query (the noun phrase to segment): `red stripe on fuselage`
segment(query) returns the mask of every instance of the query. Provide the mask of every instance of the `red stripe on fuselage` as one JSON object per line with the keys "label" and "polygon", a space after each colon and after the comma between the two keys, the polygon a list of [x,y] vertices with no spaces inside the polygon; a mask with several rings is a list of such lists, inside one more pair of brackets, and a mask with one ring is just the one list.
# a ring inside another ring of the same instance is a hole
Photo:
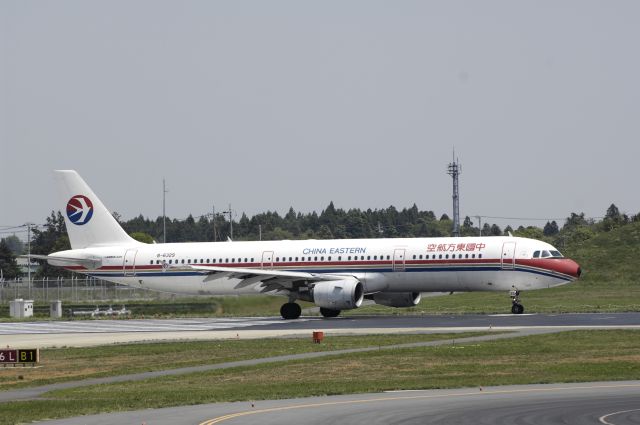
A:
{"label": "red stripe on fuselage", "polygon": [[[563,258],[559,259],[516,259],[514,264],[518,265],[536,268],[567,275],[577,278],[580,273],[578,264],[573,260]],[[392,266],[394,262],[387,260],[381,261],[349,261],[327,262],[279,262],[267,265],[271,268],[283,268],[320,267],[325,268],[329,267],[342,268],[365,266]],[[423,266],[432,265],[445,266],[468,265],[500,265],[500,259],[452,259],[418,260],[405,260],[405,266]],[[187,266],[202,266],[234,268],[249,268],[262,269],[262,263],[210,263],[204,264],[186,263],[184,264],[170,264],[174,267]],[[132,266],[105,266],[93,271],[108,271],[133,270],[146,271],[163,269],[162,265],[141,264]],[[87,271],[88,269],[82,266],[70,266],[64,268],[73,271]],[[400,265],[400,261],[395,264]]]}

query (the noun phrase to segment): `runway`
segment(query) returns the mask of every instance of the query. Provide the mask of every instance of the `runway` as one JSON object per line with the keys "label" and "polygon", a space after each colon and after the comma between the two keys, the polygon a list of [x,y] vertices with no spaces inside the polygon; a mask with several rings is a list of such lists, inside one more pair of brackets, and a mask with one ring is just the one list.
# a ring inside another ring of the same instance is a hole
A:
{"label": "runway", "polygon": [[351,425],[392,424],[413,425],[429,423],[446,424],[586,424],[627,425],[640,423],[640,381],[537,385],[394,392],[254,402],[222,403],[96,415],[44,422],[49,425],[79,425],[88,423],[99,425],[130,423],[144,423],[158,425],[181,424],[211,425],[215,424],[276,425],[291,423],[319,424],[336,423]]}
{"label": "runway", "polygon": [[[131,423],[164,424],[275,424],[303,422],[309,424],[333,423],[350,424],[419,424],[428,423],[457,424],[505,424],[510,423],[581,424],[588,423],[614,425],[640,424],[640,381],[619,383],[568,384],[418,391],[338,396],[288,400],[212,404],[96,415],[46,422],[50,424],[108,424]],[[32,339],[37,342],[62,345],[64,341],[78,341],[79,345],[146,340],[180,339],[250,338],[307,335],[313,330],[323,330],[329,334],[457,332],[479,330],[512,330],[513,334],[495,334],[473,338],[481,340],[513,337],[524,334],[554,332],[575,329],[640,329],[640,313],[599,314],[464,315],[386,316],[350,316],[327,320],[316,317],[305,317],[299,320],[287,321],[277,318],[204,318],[136,320],[97,320],[0,323],[0,344],[15,338]],[[31,398],[58,387],[98,384],[103,382],[83,381],[7,392],[1,398]],[[146,375],[97,379],[116,380],[149,379]],[[177,370],[158,372],[164,374],[193,372]],[[264,359],[252,361],[270,361],[287,359]],[[229,364],[220,367],[235,367],[241,365]]]}
{"label": "runway", "polygon": [[307,335],[313,330],[321,330],[330,335],[412,332],[451,332],[497,330],[550,330],[632,328],[640,328],[640,313],[586,313],[582,314],[462,315],[380,316],[351,316],[326,319],[311,315],[294,321],[286,321],[278,317],[244,318],[137,319],[18,322],[0,322],[0,346],[40,348],[56,346],[92,346],[113,343],[144,341],[191,339],[208,340],[212,339],[281,337]]}

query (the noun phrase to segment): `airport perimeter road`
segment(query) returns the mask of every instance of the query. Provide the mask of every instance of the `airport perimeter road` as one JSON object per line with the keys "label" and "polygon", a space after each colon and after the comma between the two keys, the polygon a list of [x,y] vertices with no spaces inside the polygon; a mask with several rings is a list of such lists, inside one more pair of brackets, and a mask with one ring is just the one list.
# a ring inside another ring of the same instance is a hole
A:
{"label": "airport perimeter road", "polygon": [[640,381],[600,382],[591,383],[515,386],[378,393],[285,400],[249,402],[211,404],[87,416],[54,421],[42,422],[48,425],[83,425],[88,423],[99,425],[131,423],[136,424],[172,425],[187,424],[211,425],[215,424],[272,425],[303,423],[308,425],[334,423],[353,425],[397,424],[414,425],[429,423],[448,424],[570,424],[582,424],[628,425],[640,423]]}
{"label": "airport perimeter road", "polygon": [[322,330],[331,335],[412,332],[453,332],[495,330],[540,330],[547,329],[560,330],[581,329],[640,328],[640,313],[584,313],[586,314],[458,315],[391,316],[351,316],[326,319],[315,317],[306,317],[296,320],[286,321],[278,317],[254,318],[203,318],[169,319],[93,320],[23,322],[0,322],[0,346],[28,347],[77,346],[89,346],[140,341],[177,340],[181,339],[200,340],[235,338],[258,338],[308,335],[313,330]]}

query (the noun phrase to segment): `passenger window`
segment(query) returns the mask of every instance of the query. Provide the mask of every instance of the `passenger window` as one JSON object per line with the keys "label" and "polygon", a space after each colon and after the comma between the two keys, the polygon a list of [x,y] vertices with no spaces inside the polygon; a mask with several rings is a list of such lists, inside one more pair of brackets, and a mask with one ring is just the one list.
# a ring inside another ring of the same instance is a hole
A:
{"label": "passenger window", "polygon": [[472,258],[475,258],[475,254],[472,254]]}
{"label": "passenger window", "polygon": [[321,261],[324,261],[324,256],[322,256],[321,259]]}
{"label": "passenger window", "polygon": [[390,255],[387,255],[387,260],[390,260]]}
{"label": "passenger window", "polygon": [[314,261],[317,261],[318,257],[316,255],[314,258]]}
{"label": "passenger window", "polygon": [[465,258],[468,259],[469,258],[469,254],[465,254]]}
{"label": "passenger window", "polygon": [[348,260],[351,260],[351,256],[348,256]]}
{"label": "passenger window", "polygon": [[439,254],[439,259],[442,259],[442,254]]}
{"label": "passenger window", "polygon": [[416,255],[413,255],[413,259],[415,260],[416,259]]}
{"label": "passenger window", "polygon": [[478,258],[482,258],[482,254],[480,254],[482,253],[478,254]]}
{"label": "passenger window", "polygon": [[311,261],[311,257],[309,257],[311,256],[307,257],[307,261]]}
{"label": "passenger window", "polygon": [[299,259],[299,257],[295,257],[295,258],[296,263]]}
{"label": "passenger window", "polygon": [[449,258],[449,254],[446,254],[445,257],[445,259],[448,259]]}
{"label": "passenger window", "polygon": [[338,261],[341,261],[342,259],[342,258],[340,255],[338,258]]}
{"label": "passenger window", "polygon": [[235,258],[232,258],[231,261],[233,264],[235,262]]}
{"label": "passenger window", "polygon": [[189,265],[191,263],[191,259],[190,259],[187,260]]}
{"label": "passenger window", "polygon": [[153,260],[152,261],[151,259],[150,264],[153,265]]}
{"label": "passenger window", "polygon": [[328,261],[331,261],[332,257],[330,255],[328,258]]}
{"label": "passenger window", "polygon": [[225,263],[229,263],[229,259],[227,257],[225,260]]}
{"label": "passenger window", "polygon": [[215,264],[216,263],[216,259],[215,258],[211,261]]}

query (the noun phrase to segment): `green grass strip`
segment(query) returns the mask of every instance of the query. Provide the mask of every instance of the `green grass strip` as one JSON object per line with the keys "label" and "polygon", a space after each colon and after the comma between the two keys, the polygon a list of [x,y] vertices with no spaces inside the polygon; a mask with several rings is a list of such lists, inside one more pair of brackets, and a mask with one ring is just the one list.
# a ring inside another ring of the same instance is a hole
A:
{"label": "green grass strip", "polygon": [[382,350],[367,353],[340,355],[310,360],[267,364],[120,384],[99,385],[49,393],[50,400],[8,403],[0,406],[1,423],[14,423],[46,418],[57,418],[108,411],[118,411],[228,401],[270,399],[407,389],[423,389],[542,383],[640,379],[640,331],[626,330],[609,331],[577,331],[515,338],[488,342],[450,345],[437,347]]}

